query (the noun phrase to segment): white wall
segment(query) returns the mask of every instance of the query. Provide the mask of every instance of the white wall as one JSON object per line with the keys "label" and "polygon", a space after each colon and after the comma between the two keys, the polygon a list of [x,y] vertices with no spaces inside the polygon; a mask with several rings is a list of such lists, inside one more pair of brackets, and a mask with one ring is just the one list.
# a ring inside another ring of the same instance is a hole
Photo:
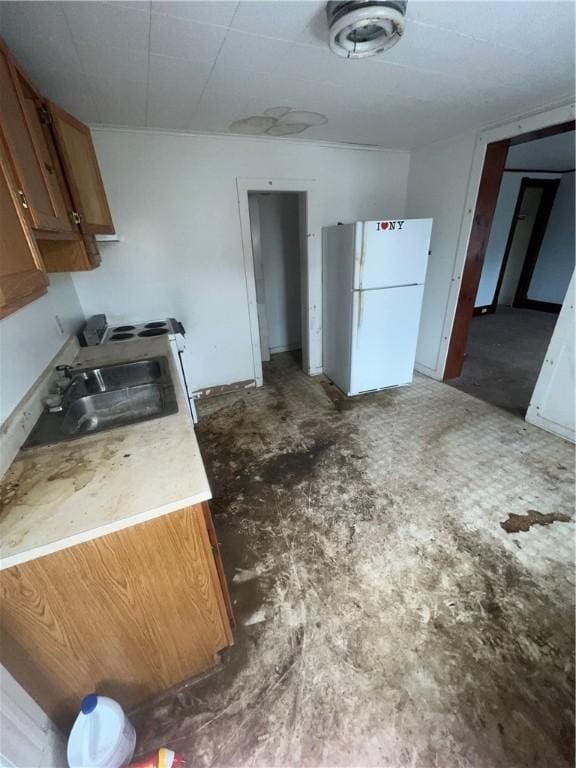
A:
{"label": "white wall", "polygon": [[575,395],[576,391],[575,370],[575,306],[574,277],[571,281],[536,384],[526,416],[526,421],[576,443],[575,418]]}
{"label": "white wall", "polygon": [[301,295],[299,219],[299,199],[296,193],[257,194],[260,216],[260,227],[262,262],[264,280],[265,302],[269,349],[273,353],[288,349],[301,347]]}
{"label": "white wall", "polygon": [[[124,242],[103,246],[101,267],[92,273],[76,274],[73,279],[85,314],[102,312],[119,321],[144,319],[172,314],[184,323],[191,352],[189,373],[194,389],[250,379],[254,376],[236,182],[237,177],[266,177],[292,179],[315,178],[321,226],[359,219],[403,217],[410,153],[330,146],[305,142],[167,133],[150,131],[95,129],[94,138],[115,225]],[[320,239],[320,231],[311,234]]]}
{"label": "white wall", "polygon": [[514,173],[504,172],[501,184],[484,261],[481,278],[475,303],[475,307],[486,306],[492,303],[504,254],[522,179],[526,177],[537,179],[552,179],[561,178],[560,174],[549,174],[536,172],[528,173]]}
{"label": "white wall", "polygon": [[408,185],[406,217],[422,217],[434,219],[425,288],[416,359],[416,369],[436,378],[442,378],[443,364],[441,357],[441,344],[450,292],[452,288],[454,267],[462,220],[463,204],[468,186],[475,139],[474,135],[439,143],[412,152]]}
{"label": "white wall", "polygon": [[559,186],[527,294],[528,299],[559,304],[563,302],[574,268],[575,250],[575,176],[573,172],[563,175]]}
{"label": "white wall", "polygon": [[[84,319],[71,277],[67,274],[50,274],[50,283],[47,294],[0,321],[0,425],[5,420],[64,344],[69,335],[77,332]],[[54,316],[59,318],[62,328],[61,333]]]}

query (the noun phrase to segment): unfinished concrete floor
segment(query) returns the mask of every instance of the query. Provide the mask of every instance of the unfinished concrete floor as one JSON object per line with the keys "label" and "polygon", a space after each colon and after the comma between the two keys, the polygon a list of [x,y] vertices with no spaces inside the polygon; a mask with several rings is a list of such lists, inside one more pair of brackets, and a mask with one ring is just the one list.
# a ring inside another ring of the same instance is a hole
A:
{"label": "unfinished concrete floor", "polygon": [[267,365],[264,387],[202,402],[198,435],[213,486],[213,509],[237,618],[236,645],[225,653],[221,670],[207,679],[169,694],[134,714],[141,752],[164,744],[185,753],[191,766],[386,766],[392,768],[556,768],[573,765],[574,551],[573,508],[573,446],[521,421],[505,411],[427,378],[417,377],[413,386],[348,400],[324,379],[306,377],[287,354]]}
{"label": "unfinished concrete floor", "polygon": [[494,314],[477,316],[472,319],[466,351],[466,356],[461,376],[446,383],[467,393],[524,417],[528,407],[558,316],[553,313],[499,306]]}

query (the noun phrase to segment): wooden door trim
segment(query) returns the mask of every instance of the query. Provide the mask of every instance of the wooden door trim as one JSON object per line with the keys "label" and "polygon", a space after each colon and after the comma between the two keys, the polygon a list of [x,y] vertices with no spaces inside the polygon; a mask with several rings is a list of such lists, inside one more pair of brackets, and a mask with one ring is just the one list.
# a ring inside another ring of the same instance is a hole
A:
{"label": "wooden door trim", "polygon": [[520,144],[527,143],[531,141],[565,133],[576,129],[576,120],[570,120],[563,123],[552,125],[536,130],[524,133],[513,137],[509,140],[512,147]]}
{"label": "wooden door trim", "polygon": [[466,256],[444,374],[444,380],[460,376],[462,368],[470,324],[474,311],[474,306],[497,200],[510,142],[508,139],[488,144],[481,176],[475,211]]}
{"label": "wooden door trim", "polygon": [[[512,307],[540,309],[544,302],[534,301],[528,299],[528,292],[533,274],[538,258],[560,182],[558,179],[539,180],[539,183],[526,184],[525,188],[533,187],[543,187],[543,192],[526,252]],[[531,301],[532,307],[528,306]]]}

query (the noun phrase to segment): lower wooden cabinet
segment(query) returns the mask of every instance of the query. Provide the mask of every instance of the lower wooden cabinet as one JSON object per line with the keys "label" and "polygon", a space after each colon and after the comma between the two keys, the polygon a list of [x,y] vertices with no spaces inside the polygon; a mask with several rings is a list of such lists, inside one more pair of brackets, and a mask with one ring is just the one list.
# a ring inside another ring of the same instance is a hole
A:
{"label": "lower wooden cabinet", "polygon": [[217,652],[233,643],[230,602],[207,503],[195,505],[19,565],[0,572],[1,613],[0,618],[0,661],[57,724],[64,729],[70,728],[83,695],[91,691],[116,698],[126,710],[215,665]]}
{"label": "lower wooden cabinet", "polygon": [[48,281],[39,252],[17,196],[17,191],[13,181],[12,172],[4,146],[0,137],[0,318],[5,317],[44,294],[47,290]]}

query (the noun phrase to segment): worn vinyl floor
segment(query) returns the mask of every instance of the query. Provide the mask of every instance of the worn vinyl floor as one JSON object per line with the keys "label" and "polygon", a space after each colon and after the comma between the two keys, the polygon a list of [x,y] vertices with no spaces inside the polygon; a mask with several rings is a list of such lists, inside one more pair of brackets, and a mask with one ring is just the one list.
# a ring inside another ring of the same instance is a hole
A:
{"label": "worn vinyl floor", "polygon": [[213,509],[238,622],[235,647],[225,652],[220,671],[194,685],[184,687],[134,714],[141,752],[164,744],[184,753],[192,766],[377,766],[395,768],[560,768],[573,765],[574,551],[572,445],[526,424],[507,412],[433,380],[417,376],[414,386],[347,400],[323,378],[306,378],[289,355],[280,355],[267,366],[265,387],[203,402],[198,435],[213,486]]}
{"label": "worn vinyl floor", "polygon": [[498,306],[496,313],[478,316],[472,319],[462,374],[459,378],[450,380],[449,385],[524,417],[528,407],[558,316],[547,312]]}

